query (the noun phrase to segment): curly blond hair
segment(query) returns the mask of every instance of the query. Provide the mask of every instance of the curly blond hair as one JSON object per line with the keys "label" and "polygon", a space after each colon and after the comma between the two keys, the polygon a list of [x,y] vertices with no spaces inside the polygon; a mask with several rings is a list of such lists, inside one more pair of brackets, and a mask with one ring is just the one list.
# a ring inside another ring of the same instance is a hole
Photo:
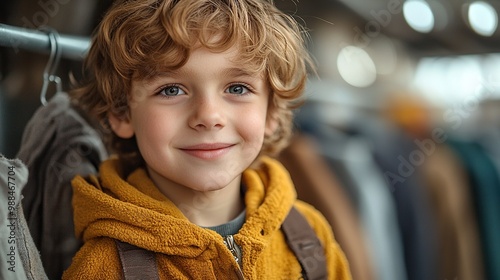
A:
{"label": "curly blond hair", "polygon": [[[302,27],[290,16],[278,10],[271,1],[261,0],[123,0],[115,2],[103,18],[94,35],[90,49],[85,61],[85,81],[71,92],[78,105],[105,124],[109,113],[121,116],[127,115],[132,80],[148,78],[166,69],[176,69],[185,64],[194,45],[198,44],[215,51],[223,51],[235,45],[240,47],[241,62],[252,66],[254,71],[263,72],[271,90],[268,114],[275,117],[278,125],[275,134],[265,137],[261,154],[276,155],[287,145],[293,129],[292,122],[292,110],[301,98],[306,83],[308,67],[312,65],[304,40],[306,34]],[[136,165],[142,161],[135,139],[122,139],[115,135],[108,129],[110,137],[110,145],[120,157]]]}

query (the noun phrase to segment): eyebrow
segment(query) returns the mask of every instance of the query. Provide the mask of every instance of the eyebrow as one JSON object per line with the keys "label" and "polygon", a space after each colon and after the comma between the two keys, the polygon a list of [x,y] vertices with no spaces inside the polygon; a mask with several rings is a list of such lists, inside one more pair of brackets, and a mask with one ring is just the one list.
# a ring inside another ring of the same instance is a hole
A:
{"label": "eyebrow", "polygon": [[221,71],[221,74],[225,76],[236,77],[246,77],[257,78],[257,75],[245,69],[239,68],[228,68]]}
{"label": "eyebrow", "polygon": [[[237,78],[241,77],[254,78],[254,79],[259,78],[257,74],[242,68],[233,67],[229,68],[221,69],[220,74],[227,77]],[[145,82],[148,85],[154,84],[157,80],[164,77],[189,75],[189,72],[184,71],[180,70],[165,70],[167,71],[162,71],[155,74],[150,78],[146,79]]]}
{"label": "eyebrow", "polygon": [[143,83],[147,86],[150,86],[160,79],[164,77],[168,77],[168,76],[176,73],[173,71],[163,71],[154,74],[149,77],[143,79]]}

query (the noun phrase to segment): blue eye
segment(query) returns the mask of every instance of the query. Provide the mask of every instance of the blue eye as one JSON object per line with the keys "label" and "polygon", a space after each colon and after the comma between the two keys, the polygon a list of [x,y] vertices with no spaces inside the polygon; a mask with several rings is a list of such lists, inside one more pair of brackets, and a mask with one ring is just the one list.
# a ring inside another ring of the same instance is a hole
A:
{"label": "blue eye", "polygon": [[246,94],[247,93],[251,91],[245,86],[240,84],[237,84],[229,86],[226,92],[233,94],[240,95]]}
{"label": "blue eye", "polygon": [[176,96],[181,95],[186,93],[179,87],[177,86],[167,86],[160,90],[159,94],[170,97],[172,96]]}

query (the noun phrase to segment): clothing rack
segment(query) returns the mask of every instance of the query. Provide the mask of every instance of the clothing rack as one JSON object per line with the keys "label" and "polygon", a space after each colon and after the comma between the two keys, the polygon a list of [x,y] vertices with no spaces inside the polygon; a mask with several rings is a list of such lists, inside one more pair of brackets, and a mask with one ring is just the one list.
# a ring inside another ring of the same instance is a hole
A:
{"label": "clothing rack", "polygon": [[[49,35],[51,33],[57,33],[53,30],[46,29],[35,30],[12,26],[0,23],[0,46],[13,48],[14,49],[22,49],[42,53],[51,53],[51,45]],[[61,53],[61,57],[79,61],[83,59],[86,55],[90,44],[90,39],[86,37],[58,34],[56,42]]]}

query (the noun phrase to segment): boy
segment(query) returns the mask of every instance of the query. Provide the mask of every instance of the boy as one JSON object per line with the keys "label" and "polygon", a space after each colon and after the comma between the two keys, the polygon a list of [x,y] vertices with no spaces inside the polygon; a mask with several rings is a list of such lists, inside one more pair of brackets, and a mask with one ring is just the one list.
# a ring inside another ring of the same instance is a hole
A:
{"label": "boy", "polygon": [[292,207],[297,208],[306,218],[323,244],[329,279],[350,279],[347,263],[324,218],[310,206],[296,200],[293,185],[285,169],[276,160],[269,158],[283,148],[291,133],[291,109],[302,93],[306,79],[306,65],[309,61],[297,23],[264,0],[132,0],[116,2],[102,20],[85,63],[89,73],[87,84],[74,92],[78,102],[113,130],[111,143],[118,156],[102,163],[99,177],[73,179],[74,196],[73,201],[76,233],[85,243],[64,275],[63,279],[122,279],[122,269],[116,239],[153,252],[160,279],[298,279],[303,271],[294,253],[290,250],[280,227]]}

